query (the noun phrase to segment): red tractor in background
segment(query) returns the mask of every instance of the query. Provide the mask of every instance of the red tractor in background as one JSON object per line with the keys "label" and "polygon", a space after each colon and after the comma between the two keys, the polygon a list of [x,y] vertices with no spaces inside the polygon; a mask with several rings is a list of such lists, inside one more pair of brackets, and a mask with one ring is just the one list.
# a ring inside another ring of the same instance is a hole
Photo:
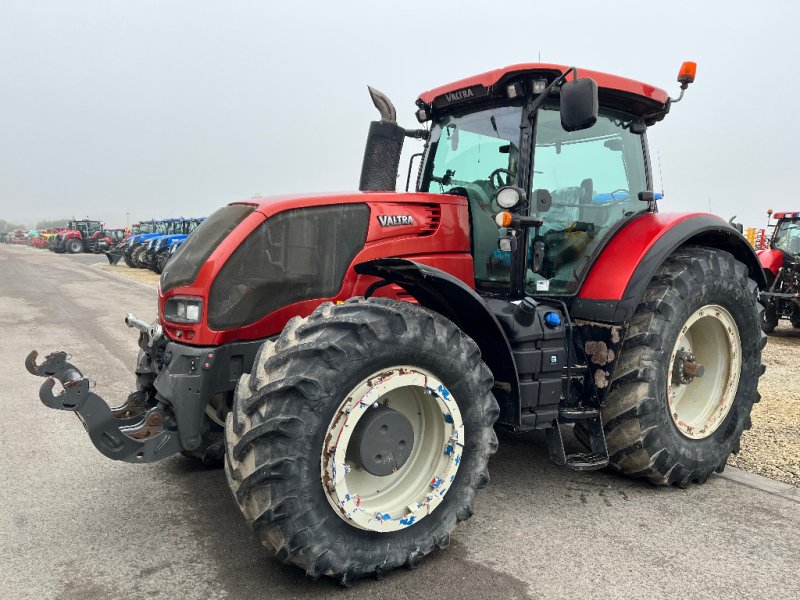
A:
{"label": "red tractor in background", "polygon": [[105,228],[98,234],[96,234],[95,242],[92,249],[93,253],[101,254],[107,252],[116,246],[124,242],[131,234],[126,228]]}
{"label": "red tractor in background", "polygon": [[800,328],[800,211],[773,213],[770,208],[767,216],[776,220],[768,249],[757,251],[766,279],[766,289],[760,293],[764,309],[763,329],[767,334],[772,333],[781,319],[788,319],[794,328]]}
{"label": "red tractor in background", "polygon": [[69,222],[66,228],[58,232],[54,238],[50,249],[57,253],[65,253],[75,254],[83,252],[92,252],[95,244],[103,229],[103,225],[100,221],[90,220],[74,220]]}
{"label": "red tractor in background", "polygon": [[[404,565],[413,567],[433,549],[447,547],[455,525],[471,516],[475,493],[489,482],[488,461],[498,446],[494,426],[514,431],[545,430],[552,461],[576,470],[610,468],[664,486],[703,482],[723,467],[751,422],[765,341],[759,292],[767,284],[757,257],[741,233],[715,215],[659,213],[647,148],[647,130],[662,120],[694,79],[695,64],[686,62],[678,75],[682,93],[675,101],[659,88],[614,75],[551,64],[522,64],[483,73],[420,94],[416,114],[423,129],[406,130],[397,124],[395,108],[385,96],[369,88],[382,119],[370,125],[358,192],[249,199],[218,209],[177,250],[160,277],[157,321],[148,324],[128,314],[126,323],[140,331],[135,390],[120,407],[111,409],[63,352],[53,352],[39,365],[34,351],[26,361],[30,373],[47,378],[39,393],[44,405],[77,413],[96,448],[112,459],[144,464],[180,452],[208,463],[224,462],[228,483],[243,514],[265,545],[312,576],[330,575],[345,583]],[[425,143],[414,192],[395,192],[402,146],[407,137]],[[564,443],[562,429],[572,427],[584,450]],[[57,379],[64,389],[52,394]]]}

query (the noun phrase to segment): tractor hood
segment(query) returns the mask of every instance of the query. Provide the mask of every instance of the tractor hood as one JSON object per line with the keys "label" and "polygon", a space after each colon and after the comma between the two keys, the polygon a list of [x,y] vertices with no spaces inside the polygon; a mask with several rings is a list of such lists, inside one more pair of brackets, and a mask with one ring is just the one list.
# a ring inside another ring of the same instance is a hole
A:
{"label": "tractor hood", "polygon": [[163,234],[155,233],[149,233],[147,234],[137,234],[133,235],[128,238],[128,244],[132,246],[151,239],[157,237],[161,236]]}
{"label": "tractor hood", "polygon": [[173,242],[177,241],[181,241],[188,237],[189,234],[171,234],[167,235],[162,235],[151,239],[149,243],[151,248],[164,248],[170,246]]}
{"label": "tractor hood", "polygon": [[355,192],[343,192],[314,195],[306,194],[272,196],[268,197],[257,197],[237,204],[250,204],[256,206],[256,211],[267,217],[282,211],[297,208],[338,204],[360,203],[369,202],[413,204],[422,204],[429,203],[466,205],[466,199],[459,196],[413,192],[392,192],[382,191],[378,192],[362,191]]}
{"label": "tractor hood", "polygon": [[[467,199],[438,193],[354,192],[329,194],[264,197],[235,202],[216,211],[179,246],[161,274],[158,310],[165,332],[170,338],[196,344],[217,344],[229,339],[255,339],[276,333],[285,323],[282,319],[292,311],[288,307],[302,302],[314,307],[323,299],[340,300],[363,292],[368,282],[353,271],[353,264],[380,257],[413,255],[421,258],[447,252],[462,278],[469,279],[473,273],[470,251]],[[200,303],[199,321],[179,320],[186,303]]]}

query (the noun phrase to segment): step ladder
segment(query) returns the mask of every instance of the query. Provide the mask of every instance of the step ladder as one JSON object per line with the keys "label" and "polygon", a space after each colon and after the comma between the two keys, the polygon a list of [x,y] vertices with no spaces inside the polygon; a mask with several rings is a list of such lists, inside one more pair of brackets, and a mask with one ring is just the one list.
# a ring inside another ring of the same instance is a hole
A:
{"label": "step ladder", "polygon": [[[600,411],[594,408],[559,409],[559,418],[552,428],[547,429],[548,446],[550,459],[556,464],[580,471],[601,469],[609,465],[609,456]],[[582,423],[585,427],[588,438],[589,448],[584,452],[573,453],[567,454],[561,430],[561,425],[569,423]]]}

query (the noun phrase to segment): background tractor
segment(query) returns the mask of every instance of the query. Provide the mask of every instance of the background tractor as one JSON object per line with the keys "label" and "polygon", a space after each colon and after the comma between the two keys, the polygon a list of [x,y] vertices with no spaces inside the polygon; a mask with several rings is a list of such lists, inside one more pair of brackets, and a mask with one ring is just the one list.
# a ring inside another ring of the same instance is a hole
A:
{"label": "background tractor", "polygon": [[127,266],[133,268],[137,267],[139,254],[144,251],[146,244],[148,240],[163,234],[164,224],[160,221],[151,220],[137,223],[132,226],[132,233],[124,240],[124,244],[120,244],[105,253],[110,264],[115,265],[123,258]]}
{"label": "background tractor", "polygon": [[97,237],[93,248],[93,252],[99,254],[104,254],[124,241],[129,234],[125,228],[105,228]]}
{"label": "background tractor", "polygon": [[73,254],[84,252],[92,252],[97,238],[103,230],[103,225],[100,221],[90,220],[76,220],[70,221],[65,229],[59,231],[52,239],[52,244],[49,248],[55,252],[60,253],[66,252]]}
{"label": "background tractor", "polygon": [[[763,369],[760,291],[767,285],[758,258],[740,232],[715,215],[659,213],[647,149],[647,130],[662,120],[694,79],[695,64],[686,62],[678,75],[682,93],[675,101],[659,88],[614,75],[551,64],[521,64],[484,73],[422,93],[416,103],[421,130],[400,128],[392,102],[375,90],[369,89],[382,118],[370,124],[358,192],[249,199],[216,210],[176,251],[160,276],[157,320],[150,324],[128,315],[126,323],[140,331],[135,390],[120,407],[110,408],[63,352],[53,352],[39,365],[35,351],[26,359],[29,372],[46,378],[39,397],[49,407],[77,412],[95,446],[109,458],[136,463],[156,461],[179,452],[209,463],[223,463],[235,501],[266,547],[314,577],[329,575],[345,583],[402,566],[413,567],[434,548],[447,548],[454,526],[472,515],[474,495],[489,482],[488,461],[498,446],[494,426],[514,431],[545,430],[551,460],[570,469],[606,468],[663,485],[701,483],[723,468],[747,427]],[[414,192],[395,192],[402,146],[407,137],[425,144]],[[562,428],[571,428],[586,449],[575,451],[563,442]],[[53,395],[55,379],[64,389]]]}
{"label": "background tractor", "polygon": [[781,319],[788,319],[794,328],[800,328],[800,212],[783,212],[773,213],[769,210],[769,216],[774,217],[776,221],[768,249],[760,250],[757,253],[765,275],[767,287],[760,295],[765,308],[763,326],[765,333],[772,333]]}
{"label": "background tractor", "polygon": [[164,234],[150,239],[146,244],[146,248],[139,257],[139,265],[150,269],[157,273],[161,273],[171,254],[173,246],[181,244],[205,218],[179,218],[170,220],[166,224]]}

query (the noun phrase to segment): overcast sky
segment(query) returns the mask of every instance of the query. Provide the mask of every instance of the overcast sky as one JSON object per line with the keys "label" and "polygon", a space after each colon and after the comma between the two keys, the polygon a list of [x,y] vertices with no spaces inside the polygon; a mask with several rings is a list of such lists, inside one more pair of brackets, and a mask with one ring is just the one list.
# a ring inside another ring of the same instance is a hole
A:
{"label": "overcast sky", "polygon": [[677,95],[676,73],[683,59],[698,62],[697,80],[681,103],[649,133],[658,191],[658,155],[666,194],[660,210],[709,210],[727,217],[737,214],[746,225],[762,225],[766,208],[800,210],[797,191],[800,160],[800,80],[796,73],[800,49],[800,4],[789,2],[573,2],[390,2],[144,1],[0,0],[0,219],[34,222],[39,219],[89,215],[119,226],[129,211],[132,219],[208,214],[224,203],[257,195],[356,189],[368,123],[377,116],[365,90],[368,83],[387,93],[397,107],[400,124],[415,126],[413,102],[421,91],[462,77],[517,62],[543,61],[570,64],[644,80]]}

